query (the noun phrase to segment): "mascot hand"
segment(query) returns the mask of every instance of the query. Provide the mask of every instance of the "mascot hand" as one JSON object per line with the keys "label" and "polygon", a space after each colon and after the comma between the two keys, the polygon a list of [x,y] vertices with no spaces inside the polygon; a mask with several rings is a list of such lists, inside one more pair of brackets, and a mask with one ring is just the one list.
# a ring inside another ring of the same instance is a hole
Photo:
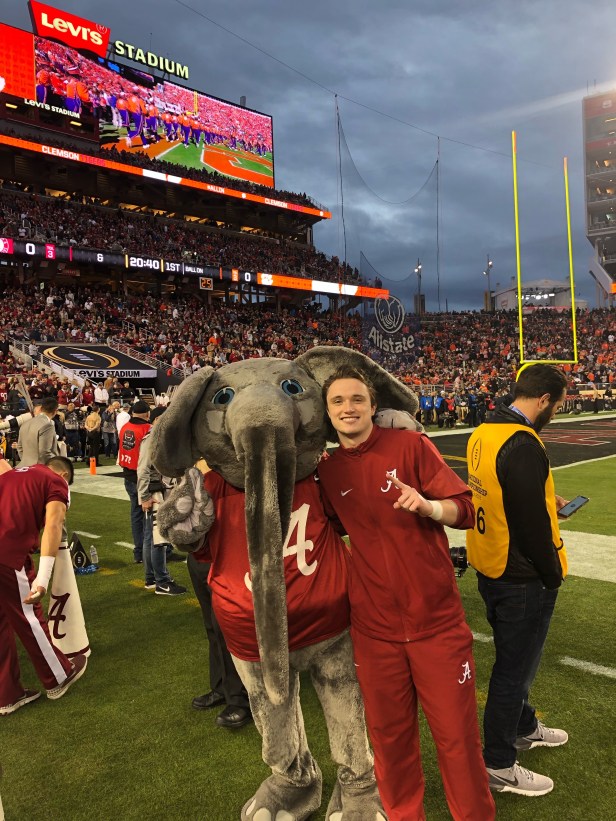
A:
{"label": "mascot hand", "polygon": [[214,521],[215,517],[213,501],[203,486],[203,474],[196,468],[189,468],[179,483],[160,506],[158,512],[158,525],[164,539],[184,549],[194,550],[199,547]]}
{"label": "mascot hand", "polygon": [[424,428],[411,414],[406,411],[387,408],[380,408],[373,419],[378,426],[385,428],[390,428],[423,432]]}

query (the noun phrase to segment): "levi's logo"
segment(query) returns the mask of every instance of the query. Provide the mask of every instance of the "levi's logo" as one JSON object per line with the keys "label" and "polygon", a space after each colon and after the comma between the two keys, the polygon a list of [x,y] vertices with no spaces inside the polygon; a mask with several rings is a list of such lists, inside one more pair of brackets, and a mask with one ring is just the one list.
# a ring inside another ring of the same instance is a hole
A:
{"label": "levi's logo", "polygon": [[35,30],[41,36],[57,39],[76,49],[87,49],[103,57],[106,55],[111,30],[107,27],[38,2],[35,0],[31,0],[30,4]]}

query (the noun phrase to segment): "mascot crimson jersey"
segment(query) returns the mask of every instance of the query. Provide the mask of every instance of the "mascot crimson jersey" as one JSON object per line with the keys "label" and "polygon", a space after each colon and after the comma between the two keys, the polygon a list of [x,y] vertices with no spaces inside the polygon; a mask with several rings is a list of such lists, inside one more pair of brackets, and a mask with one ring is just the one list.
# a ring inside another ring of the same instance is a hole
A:
{"label": "mascot crimson jersey", "polygon": [[[318,483],[312,475],[295,484],[292,512],[289,528],[284,545],[284,561],[288,616],[289,650],[296,650],[338,635],[348,627],[350,622],[347,588],[347,549],[324,514]],[[214,610],[230,651],[236,657],[246,661],[260,661],[255,626],[246,535],[244,491],[233,487],[213,470],[204,477],[204,485],[214,502],[216,510],[216,520],[208,534],[207,545],[194,555],[200,560],[213,562],[208,581],[212,589]]]}

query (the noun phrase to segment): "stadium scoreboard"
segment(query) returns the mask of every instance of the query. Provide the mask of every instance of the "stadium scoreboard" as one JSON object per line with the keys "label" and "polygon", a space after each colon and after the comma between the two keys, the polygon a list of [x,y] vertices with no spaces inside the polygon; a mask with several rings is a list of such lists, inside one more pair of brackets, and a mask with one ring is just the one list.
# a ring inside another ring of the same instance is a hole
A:
{"label": "stadium scoreboard", "polygon": [[[111,48],[109,27],[33,0],[29,0],[34,31],[30,32],[0,23],[0,93],[7,101],[0,112],[4,118],[62,133],[75,133],[70,126],[80,127],[80,138],[97,141],[101,149],[127,150],[164,163],[216,172],[224,177],[238,179],[275,189],[273,130],[273,118],[269,115],[171,81],[170,77],[188,79],[188,67],[165,56],[155,54],[121,40],[115,40]],[[139,68],[117,61],[115,55],[140,64]],[[45,111],[59,116],[52,123]],[[40,110],[32,121],[32,108]]]}
{"label": "stadium scoreboard", "polygon": [[8,257],[65,263],[96,265],[120,268],[124,270],[193,277],[199,277],[199,288],[212,291],[215,280],[249,286],[308,291],[333,295],[352,296],[375,299],[390,296],[387,289],[297,277],[282,274],[246,271],[235,268],[219,270],[217,275],[213,277],[211,267],[180,261],[131,253],[122,253],[103,250],[88,249],[0,237],[0,260]]}

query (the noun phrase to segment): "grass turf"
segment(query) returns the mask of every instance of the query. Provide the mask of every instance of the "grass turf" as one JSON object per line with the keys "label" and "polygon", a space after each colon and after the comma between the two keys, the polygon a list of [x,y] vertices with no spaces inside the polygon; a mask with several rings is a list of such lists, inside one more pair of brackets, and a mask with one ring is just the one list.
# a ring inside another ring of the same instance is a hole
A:
{"label": "grass turf", "polygon": [[[260,759],[260,738],[252,725],[234,733],[214,726],[215,710],[201,713],[191,710],[191,698],[208,690],[207,645],[197,601],[188,594],[177,598],[162,597],[143,589],[142,567],[132,564],[132,551],[113,542],[131,542],[128,502],[74,493],[68,526],[103,536],[95,541],[103,570],[95,574],[77,577],[92,651],[86,675],[57,703],[43,698],[0,721],[0,760],[5,772],[0,788],[8,821],[85,821],[115,819],[122,821],[237,821],[240,807],[269,772]],[[616,787],[611,776],[616,705],[613,680],[562,666],[563,655],[614,668],[616,659],[612,620],[614,585],[572,576],[561,592],[533,696],[546,723],[567,728],[571,743],[557,750],[536,750],[520,754],[521,763],[555,778],[555,792],[537,801],[509,795],[497,796],[499,819],[551,821],[558,815],[570,821],[614,818]],[[309,680],[302,680],[305,723],[312,750],[325,775],[323,810],[313,818],[321,821],[335,779],[323,718]],[[595,470],[611,461],[560,470],[555,475],[558,492],[588,492],[599,510],[609,511],[612,497],[608,481],[597,481]],[[426,782],[425,810],[430,821],[449,819],[432,741],[422,718],[422,751]],[[490,634],[472,571],[459,582],[469,622],[474,632]],[[475,642],[479,704],[483,705],[494,651],[491,643]],[[38,685],[28,659],[21,653],[24,685]],[[170,565],[177,581],[190,587],[185,564]],[[594,531],[592,519],[588,525],[579,511],[572,526]],[[91,540],[81,538],[87,549]]]}
{"label": "grass turf", "polygon": [[612,457],[603,460],[575,466],[559,468],[554,473],[556,491],[565,498],[572,499],[578,495],[588,496],[591,501],[561,524],[562,531],[573,530],[611,536],[616,536],[616,508],[613,502],[614,477],[616,468],[616,458]]}

